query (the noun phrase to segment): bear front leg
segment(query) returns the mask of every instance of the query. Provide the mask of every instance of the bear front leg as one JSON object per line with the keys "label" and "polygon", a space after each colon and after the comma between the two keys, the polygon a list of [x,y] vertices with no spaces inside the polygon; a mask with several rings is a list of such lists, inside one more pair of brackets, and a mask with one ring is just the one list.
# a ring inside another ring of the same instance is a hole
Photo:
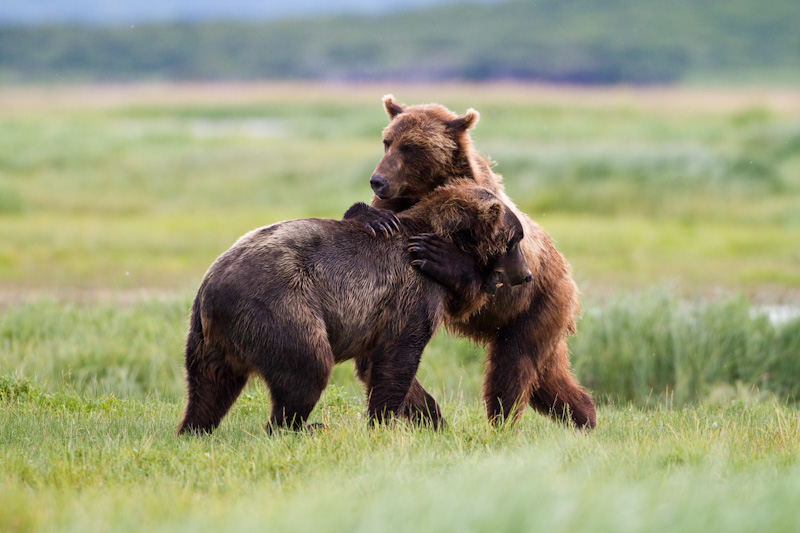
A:
{"label": "bear front leg", "polygon": [[350,207],[345,213],[342,220],[348,220],[356,222],[360,228],[373,236],[377,236],[378,232],[387,237],[399,231],[399,220],[393,211],[374,208],[362,202],[358,202]]}
{"label": "bear front leg", "polygon": [[485,301],[485,284],[476,259],[436,234],[426,233],[410,237],[408,249],[411,255],[411,264],[424,274],[430,277],[446,288],[449,294],[447,303],[448,313],[457,318],[470,314],[479,308]]}
{"label": "bear front leg", "polygon": [[270,435],[277,429],[282,428],[298,431],[306,429],[306,421],[319,399],[324,388],[311,380],[305,380],[298,374],[293,381],[279,384],[274,379],[268,382],[272,406],[272,410],[266,430]]}

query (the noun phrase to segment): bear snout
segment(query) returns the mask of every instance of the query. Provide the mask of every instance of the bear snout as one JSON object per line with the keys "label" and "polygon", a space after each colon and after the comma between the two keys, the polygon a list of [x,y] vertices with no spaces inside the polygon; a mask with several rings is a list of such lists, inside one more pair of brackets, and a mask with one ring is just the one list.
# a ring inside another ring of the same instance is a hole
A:
{"label": "bear snout", "polygon": [[519,278],[509,277],[509,285],[516,286],[528,283],[532,281],[533,277],[531,272],[527,271],[524,276]]}
{"label": "bear snout", "polygon": [[388,198],[390,196],[389,191],[389,185],[388,181],[385,177],[381,175],[376,173],[371,176],[370,181],[370,185],[373,191],[379,198],[384,199]]}
{"label": "bear snout", "polygon": [[528,283],[533,280],[533,276],[521,247],[518,242],[512,246],[508,252],[497,260],[493,267],[494,271],[492,277],[493,281],[499,285],[506,284],[513,287]]}
{"label": "bear snout", "polygon": [[526,269],[523,271],[515,271],[512,269],[506,270],[495,271],[495,280],[499,283],[498,287],[503,284],[507,284],[511,286],[518,286],[532,281],[533,279],[532,273]]}

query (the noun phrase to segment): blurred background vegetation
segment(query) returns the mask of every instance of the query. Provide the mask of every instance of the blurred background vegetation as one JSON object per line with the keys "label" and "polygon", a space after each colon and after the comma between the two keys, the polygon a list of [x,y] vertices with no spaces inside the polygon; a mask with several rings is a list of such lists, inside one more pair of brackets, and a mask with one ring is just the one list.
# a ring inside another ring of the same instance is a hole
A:
{"label": "blurred background vegetation", "polygon": [[425,2],[426,9],[407,10],[424,2],[411,3],[403,12],[388,2],[345,2],[339,11],[327,3],[299,2],[304,14],[287,19],[252,2],[236,1],[203,11],[209,3],[171,1],[164,7],[123,8],[117,3],[83,1],[67,3],[51,2],[51,11],[35,10],[25,2],[6,2],[0,11],[0,81],[232,80],[272,79],[374,81],[508,80],[592,84],[703,82],[796,83],[800,78],[800,4],[794,0],[773,0],[757,3],[747,0],[670,1],[642,0],[546,0],[477,3]]}

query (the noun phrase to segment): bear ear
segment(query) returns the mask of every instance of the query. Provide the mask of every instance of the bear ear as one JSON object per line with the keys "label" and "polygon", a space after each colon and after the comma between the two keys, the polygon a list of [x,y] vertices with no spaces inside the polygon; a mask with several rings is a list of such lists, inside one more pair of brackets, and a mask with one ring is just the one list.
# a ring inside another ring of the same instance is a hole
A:
{"label": "bear ear", "polygon": [[459,132],[465,131],[474,127],[478,123],[480,116],[476,109],[470,108],[463,117],[459,117],[448,122],[448,128],[454,131]]}
{"label": "bear ear", "polygon": [[493,195],[487,191],[488,198],[484,196],[473,197],[468,201],[464,201],[461,207],[461,218],[454,225],[453,230],[469,236],[469,245],[481,247],[485,245],[483,241],[493,236],[501,225],[505,210],[504,204]]}
{"label": "bear ear", "polygon": [[390,118],[392,119],[405,110],[405,108],[394,101],[394,95],[388,94],[383,97],[383,103],[386,111]]}
{"label": "bear ear", "polygon": [[446,198],[438,207],[436,216],[431,219],[436,233],[452,237],[457,234],[466,234],[472,229],[476,228],[481,223],[478,219],[482,211],[482,207],[476,206],[474,202],[459,196]]}
{"label": "bear ear", "polygon": [[480,215],[480,219],[487,227],[494,228],[499,224],[504,212],[504,206],[500,200],[493,196],[493,199],[485,206]]}

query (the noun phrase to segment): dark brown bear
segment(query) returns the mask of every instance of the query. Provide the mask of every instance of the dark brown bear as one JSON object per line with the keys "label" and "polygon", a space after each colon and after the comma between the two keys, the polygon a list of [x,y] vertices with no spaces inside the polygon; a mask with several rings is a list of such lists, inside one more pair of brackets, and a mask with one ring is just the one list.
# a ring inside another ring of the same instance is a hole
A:
{"label": "dark brown bear", "polygon": [[[246,233],[209,268],[192,307],[185,357],[189,400],[178,432],[214,430],[254,373],[264,378],[273,403],[268,429],[282,426],[301,429],[327,384],[333,364],[354,358],[357,374],[367,387],[369,420],[378,421],[389,415],[402,416],[439,426],[442,422],[440,409],[415,378],[421,353],[442,319],[447,289],[409,266],[408,236],[422,233],[439,237],[472,258],[484,275],[516,286],[532,278],[518,244],[523,236],[520,220],[489,191],[472,183],[455,183],[432,194],[401,214],[393,236],[378,240],[371,237],[355,222],[320,219],[289,220]],[[448,308],[466,317],[484,304],[485,297],[481,291],[471,302],[460,297],[461,309],[449,301]],[[347,213],[350,217],[370,208],[363,203],[354,205]]]}
{"label": "dark brown bear", "polygon": [[[523,250],[534,277],[533,283],[517,287],[502,286],[481,310],[472,316],[447,316],[447,329],[471,338],[489,347],[484,386],[484,398],[489,419],[496,421],[519,417],[525,404],[554,418],[569,417],[576,428],[596,427],[596,412],[592,399],[571,374],[566,336],[575,332],[575,318],[580,310],[578,290],[571,276],[571,268],[542,228],[518,210],[504,193],[500,177],[491,171],[491,164],[474,149],[468,130],[478,122],[479,114],[471,108],[462,118],[439,105],[401,106],[389,95],[382,100],[391,121],[382,134],[385,152],[370,180],[374,194],[372,212],[361,212],[354,218],[371,230],[392,217],[385,210],[401,213],[421,201],[427,202],[440,186],[466,180],[489,189],[514,211],[524,226]],[[472,258],[434,236],[419,236],[412,256],[414,265],[466,301],[475,297],[476,287],[497,285],[498,280],[489,279]]]}

